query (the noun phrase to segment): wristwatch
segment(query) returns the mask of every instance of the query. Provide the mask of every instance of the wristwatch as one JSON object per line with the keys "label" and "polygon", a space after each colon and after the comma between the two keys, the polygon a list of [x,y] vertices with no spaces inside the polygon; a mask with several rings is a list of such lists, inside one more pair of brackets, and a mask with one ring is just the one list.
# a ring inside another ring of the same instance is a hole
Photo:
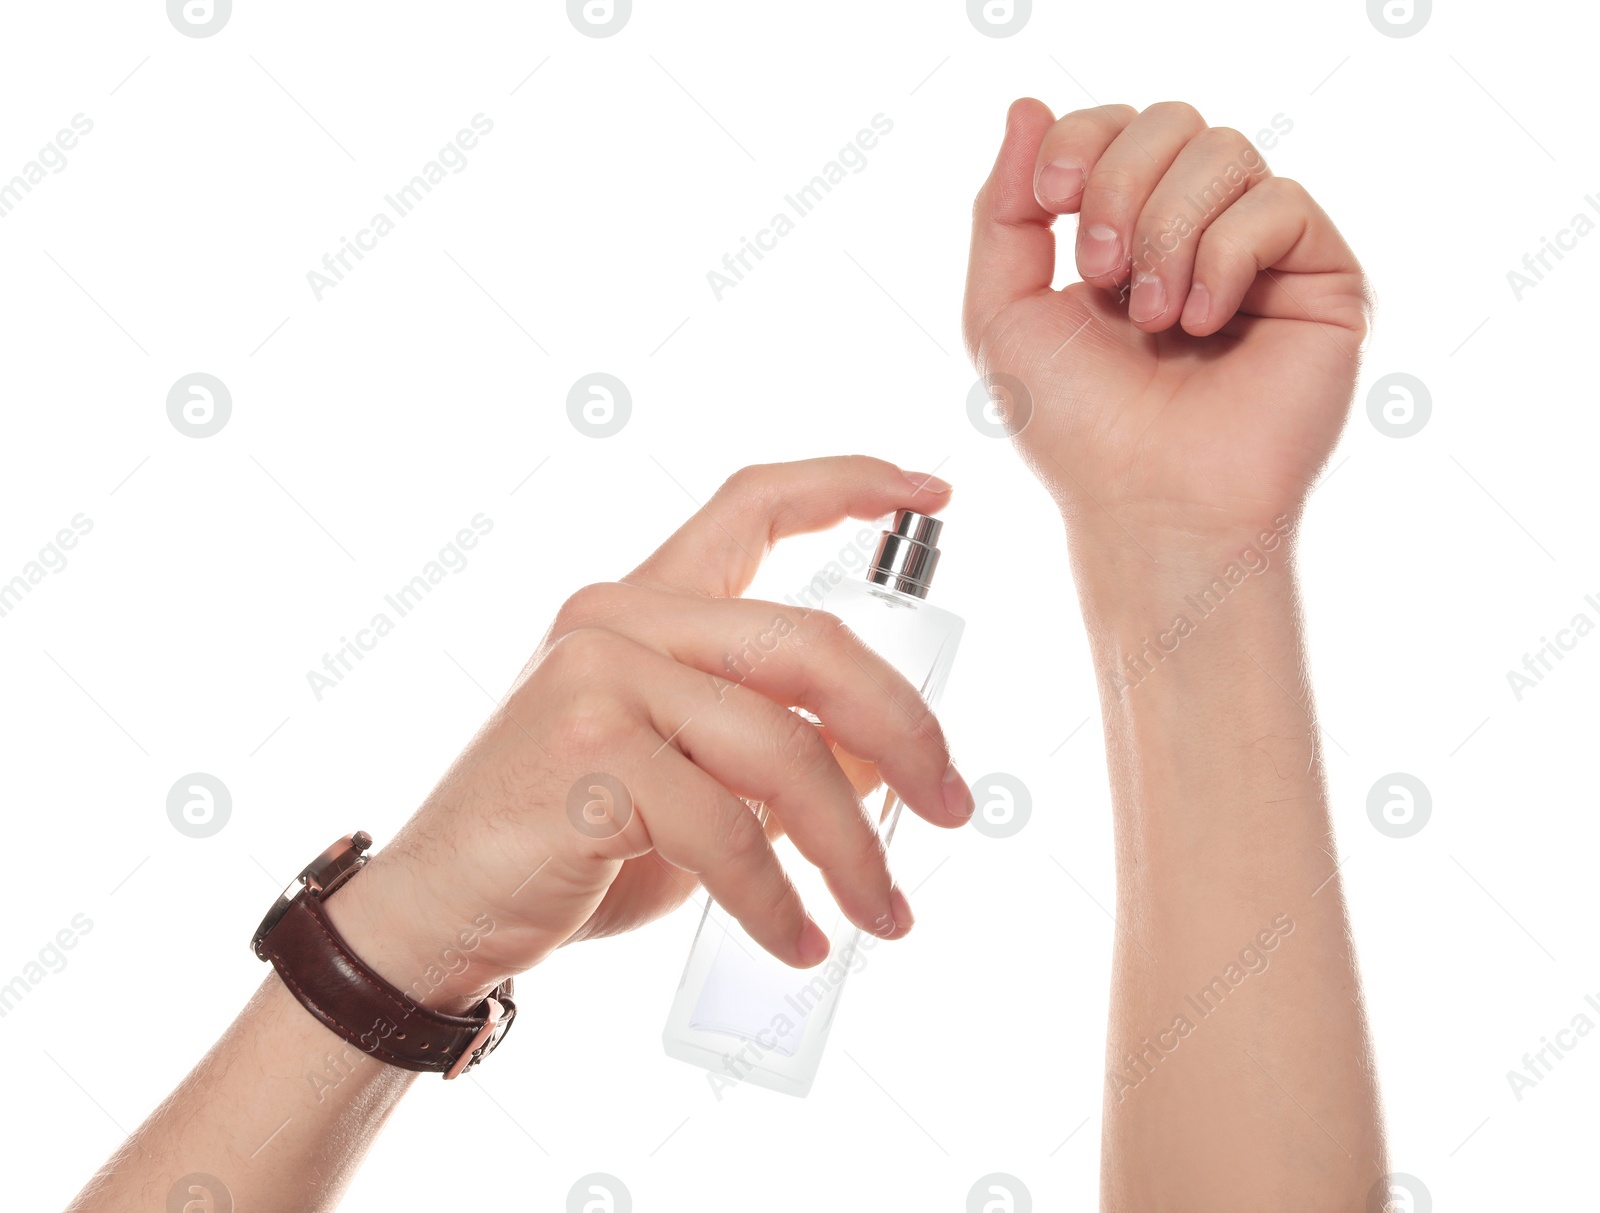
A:
{"label": "wristwatch", "polygon": [[373,838],[362,830],[341,838],[310,863],[283,892],[254,933],[250,946],[259,959],[271,962],[294,997],[327,1028],[384,1063],[408,1070],[441,1072],[450,1080],[471,1069],[499,1045],[516,1015],[509,977],[469,1015],[458,1016],[427,1008],[380,976],[354,954],[328,918],[323,902],[365,866]]}

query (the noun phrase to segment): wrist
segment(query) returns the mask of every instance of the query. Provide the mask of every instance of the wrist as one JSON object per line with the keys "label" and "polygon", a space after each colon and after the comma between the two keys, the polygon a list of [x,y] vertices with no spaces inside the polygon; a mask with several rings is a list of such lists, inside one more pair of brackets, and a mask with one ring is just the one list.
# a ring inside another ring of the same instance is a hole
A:
{"label": "wrist", "polygon": [[1201,527],[1188,520],[1150,517],[1152,512],[1119,507],[1114,513],[1098,508],[1093,515],[1078,509],[1062,509],[1075,584],[1086,609],[1113,610],[1123,602],[1136,609],[1145,604],[1154,605],[1219,577],[1241,584],[1258,574],[1290,570],[1299,526],[1299,511],[1284,511],[1260,517],[1213,520]]}
{"label": "wrist", "polygon": [[405,860],[379,854],[324,902],[328,917],[355,955],[408,998],[429,1009],[461,1015],[473,1009],[508,975],[490,968],[482,943],[497,925],[488,911],[468,916],[443,906]]}
{"label": "wrist", "polygon": [[1297,636],[1298,600],[1294,566],[1296,516],[1284,514],[1263,524],[1239,523],[1205,533],[1143,527],[1130,534],[1104,516],[1093,526],[1069,520],[1068,531],[1074,577],[1103,694],[1119,698],[1141,686],[1159,670],[1215,663],[1230,665],[1244,660],[1240,650],[1248,644],[1259,646],[1258,659],[1265,662]]}

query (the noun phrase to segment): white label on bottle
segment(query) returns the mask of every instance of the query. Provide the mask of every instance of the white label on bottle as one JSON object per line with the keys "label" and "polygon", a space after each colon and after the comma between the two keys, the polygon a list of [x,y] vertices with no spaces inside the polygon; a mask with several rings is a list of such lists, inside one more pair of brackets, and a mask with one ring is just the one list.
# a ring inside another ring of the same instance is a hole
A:
{"label": "white label on bottle", "polygon": [[826,984],[816,985],[814,972],[791,969],[757,947],[753,942],[725,933],[690,1017],[690,1026],[696,1030],[721,1033],[755,1045],[758,1049],[791,1057],[798,1053],[811,1017],[830,992]]}

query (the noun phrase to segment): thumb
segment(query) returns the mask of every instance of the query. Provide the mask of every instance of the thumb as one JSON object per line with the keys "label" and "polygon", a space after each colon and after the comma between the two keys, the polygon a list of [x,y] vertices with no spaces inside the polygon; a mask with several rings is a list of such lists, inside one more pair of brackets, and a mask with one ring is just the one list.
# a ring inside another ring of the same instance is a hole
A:
{"label": "thumb", "polygon": [[858,455],[750,466],[734,474],[701,509],[625,580],[631,583],[727,597],[742,595],[773,544],[783,537],[826,529],[848,518],[875,519],[903,507],[931,514],[947,505],[951,485],[928,474],[907,472],[886,461]]}
{"label": "thumb", "polygon": [[997,312],[1012,301],[1049,289],[1054,272],[1055,242],[1050,227],[1056,216],[1042,207],[1036,199],[1033,178],[1040,145],[1054,121],[1051,110],[1039,100],[1024,97],[1009,108],[1003,142],[990,175],[976,198],[963,317],[964,334],[969,353],[976,353],[980,335]]}

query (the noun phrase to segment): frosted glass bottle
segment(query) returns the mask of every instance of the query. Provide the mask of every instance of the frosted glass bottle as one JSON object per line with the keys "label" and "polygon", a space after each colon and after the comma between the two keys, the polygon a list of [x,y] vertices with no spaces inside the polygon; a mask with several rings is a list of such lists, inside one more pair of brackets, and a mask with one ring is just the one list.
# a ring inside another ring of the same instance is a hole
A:
{"label": "frosted glass bottle", "polygon": [[[838,909],[819,874],[784,837],[773,844],[808,908],[830,939],[830,956],[813,970],[792,969],[766,952],[721,907],[708,898],[662,1037],[668,1055],[706,1069],[708,1081],[718,1096],[744,1081],[803,1098],[811,1090],[847,977],[867,967],[880,940],[854,926]],[[916,687],[930,707],[936,706],[951,669],[964,625],[961,618],[925,601],[939,557],[940,521],[904,509],[896,514],[893,529],[882,533],[877,551],[863,579],[841,581],[803,603],[834,613]],[[903,808],[900,799],[881,786],[869,796],[885,846],[892,840]],[[847,759],[845,769],[858,778],[864,765]],[[883,712],[903,711],[884,696]],[[764,818],[764,806],[750,806]]]}

